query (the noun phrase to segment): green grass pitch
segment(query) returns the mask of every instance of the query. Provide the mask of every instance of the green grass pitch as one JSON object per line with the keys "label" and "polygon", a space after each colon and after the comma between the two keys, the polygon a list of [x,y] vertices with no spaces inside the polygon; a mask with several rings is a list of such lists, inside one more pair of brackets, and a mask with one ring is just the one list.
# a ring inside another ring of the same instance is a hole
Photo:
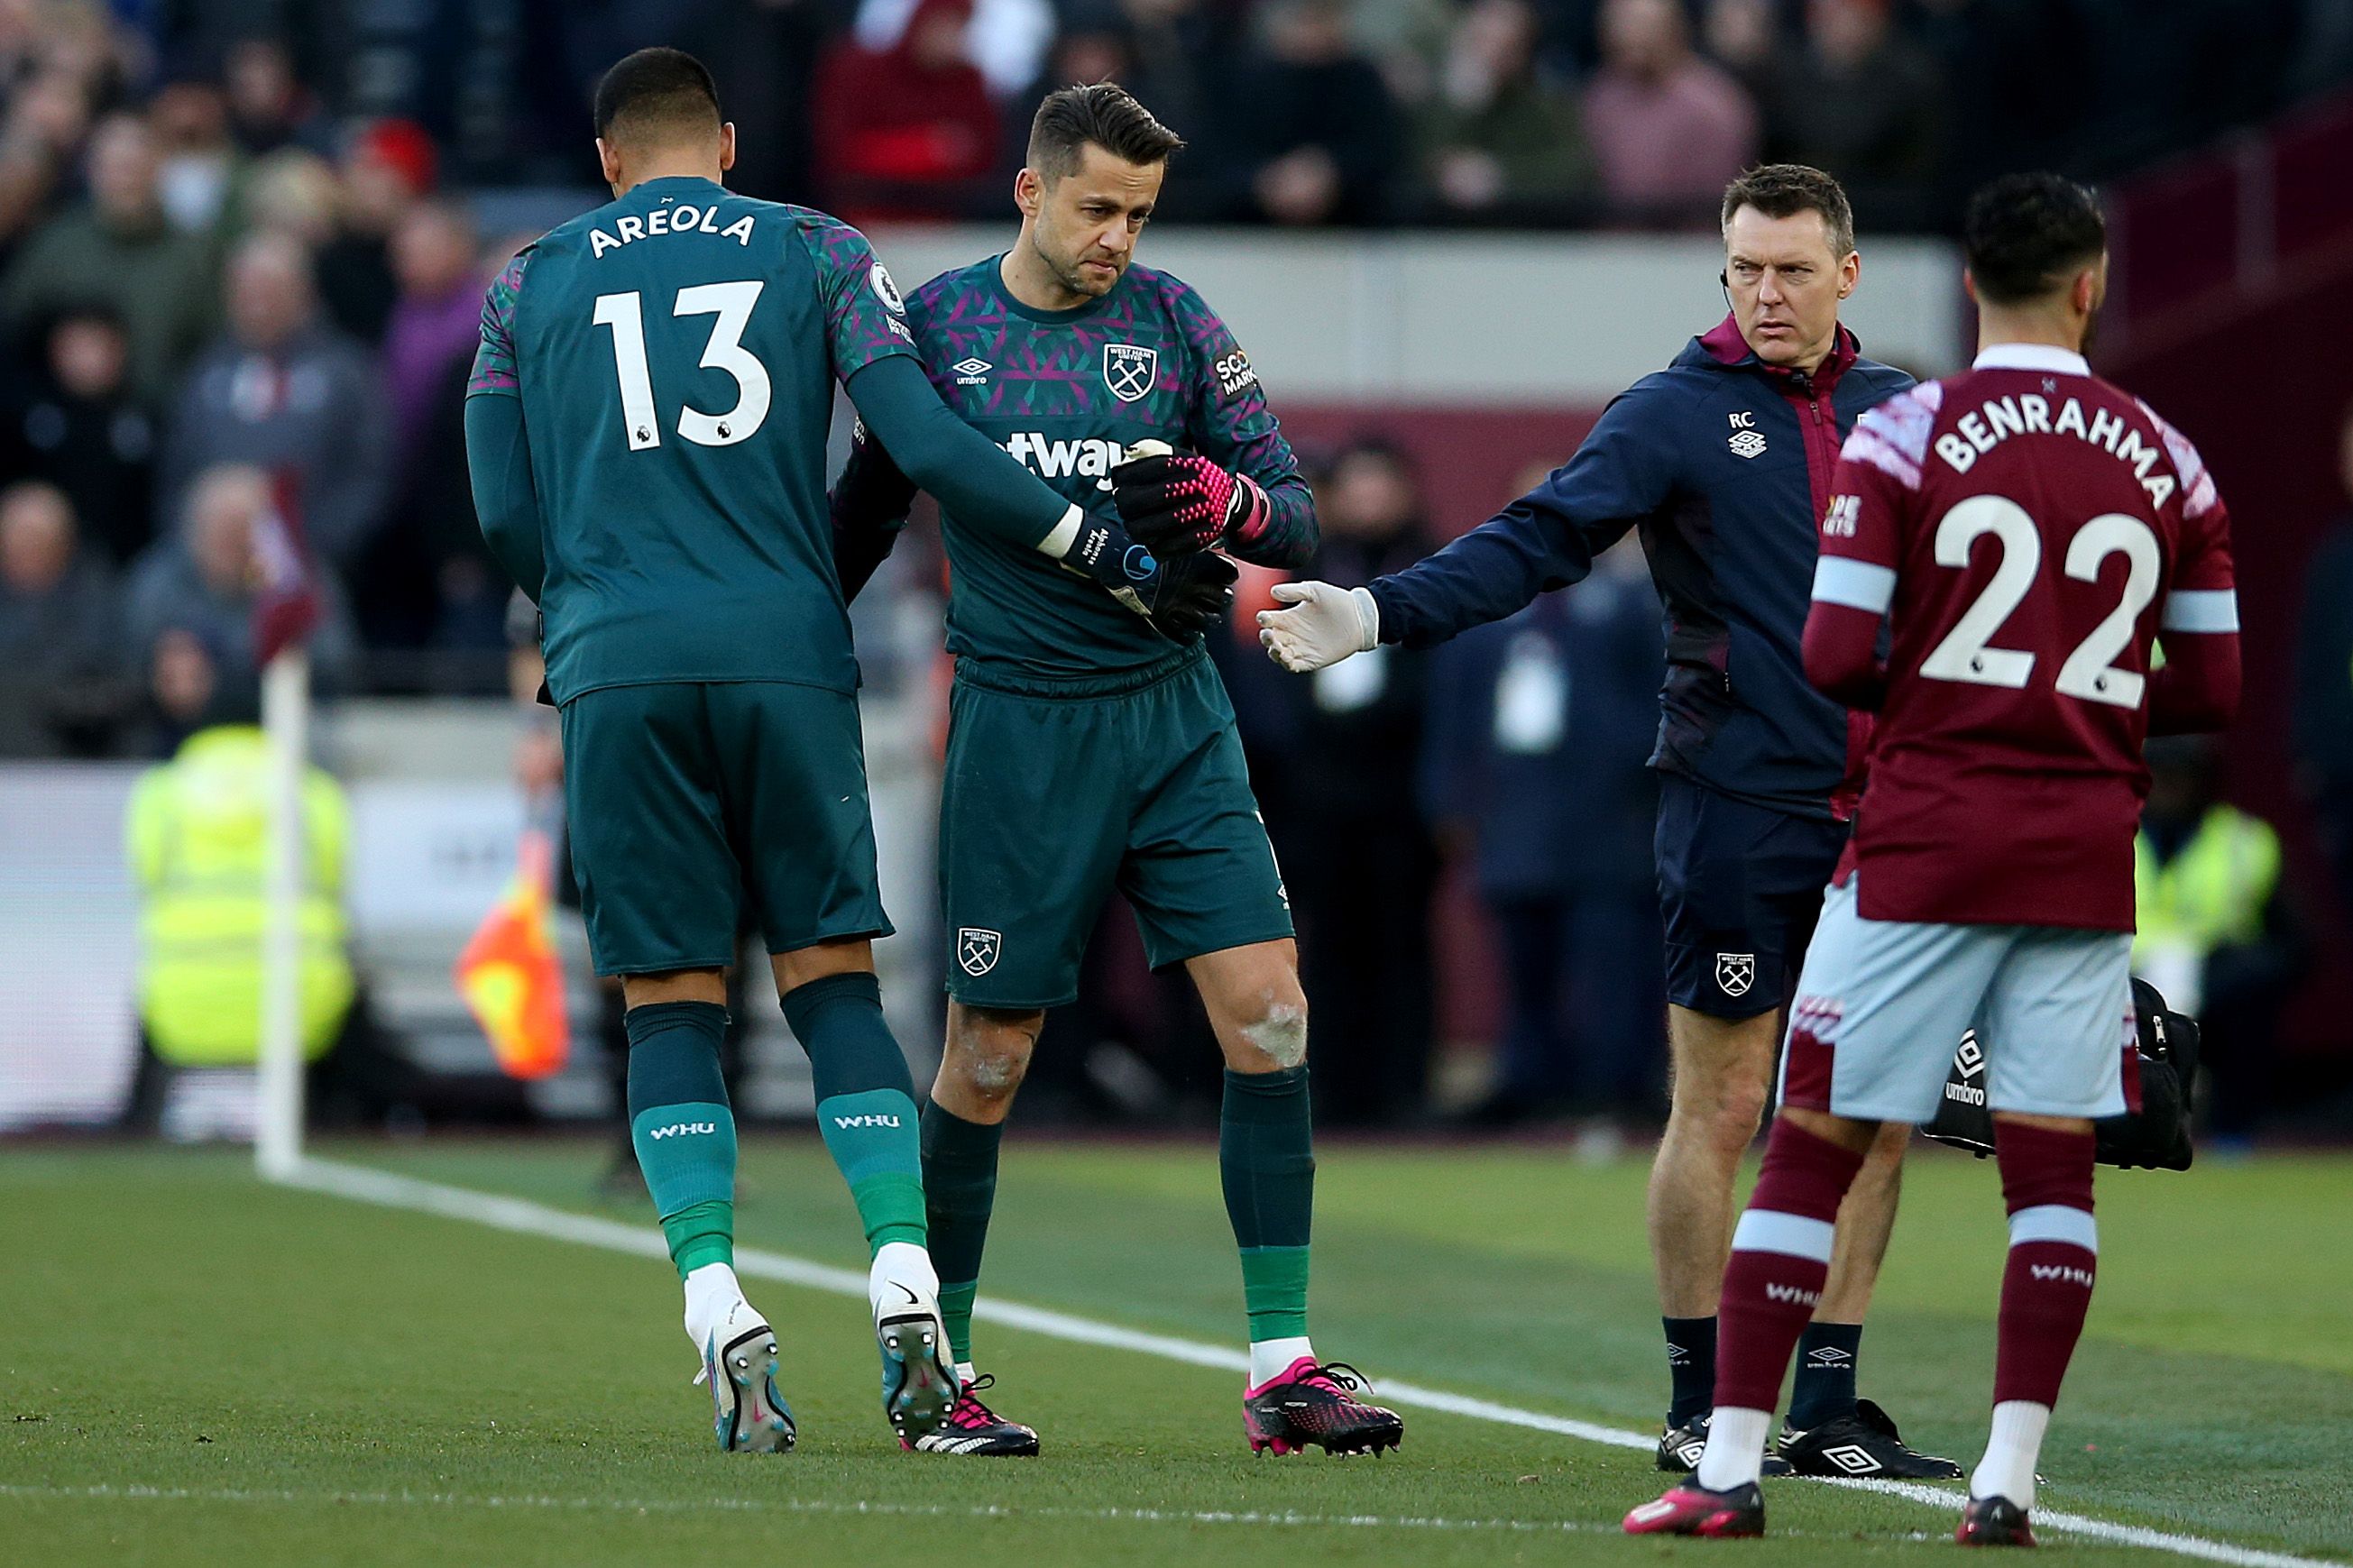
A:
{"label": "green grass pitch", "polygon": [[[875,1408],[877,1365],[861,1301],[773,1281],[747,1281],[780,1332],[802,1447],[785,1458],[716,1454],[668,1268],[644,1258],[258,1183],[235,1152],[16,1148],[0,1167],[0,1564],[190,1565],[790,1563],[1229,1564],[1240,1561],[1388,1563],[1875,1563],[1949,1552],[1950,1514],[1911,1500],[1791,1480],[1768,1488],[1773,1539],[1745,1544],[1626,1540],[1615,1521],[1661,1486],[1646,1455],[1468,1417],[1409,1410],[1403,1451],[1381,1459],[1253,1458],[1241,1439],[1236,1374],[983,1323],[979,1348],[1003,1410],[1042,1429],[1042,1459],[986,1462],[899,1453]],[[2043,1505],[2251,1551],[2353,1560],[2353,1161],[2315,1155],[2172,1173],[2103,1173],[2101,1287],[2044,1463]],[[1641,1163],[1583,1166],[1554,1149],[1393,1150],[1332,1142],[1322,1152],[1314,1305],[1317,1348],[1383,1376],[1630,1430],[1655,1429],[1664,1382],[1641,1226]],[[1128,1328],[1229,1344],[1240,1337],[1239,1280],[1208,1142],[1108,1145],[1021,1139],[1009,1141],[986,1288],[995,1295]],[[2003,1229],[1992,1168],[1935,1150],[1918,1155],[1863,1352],[1863,1383],[1921,1446],[1972,1459],[1982,1437]],[[651,1226],[640,1210],[599,1209],[588,1194],[604,1147],[579,1142],[330,1145],[322,1155]],[[864,1258],[840,1184],[813,1138],[747,1143],[744,1244],[859,1268]],[[2158,1564],[2185,1556],[2045,1535],[2065,1563]]]}

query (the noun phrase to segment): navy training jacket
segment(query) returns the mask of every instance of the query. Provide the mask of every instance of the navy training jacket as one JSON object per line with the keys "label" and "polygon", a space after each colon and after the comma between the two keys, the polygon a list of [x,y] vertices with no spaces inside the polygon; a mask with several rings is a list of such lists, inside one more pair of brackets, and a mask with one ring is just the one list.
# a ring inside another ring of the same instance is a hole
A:
{"label": "navy training jacket", "polygon": [[1637,527],[1663,608],[1667,663],[1652,766],[1730,795],[1795,815],[1844,819],[1859,787],[1870,722],[1813,689],[1803,673],[1800,647],[1818,551],[1817,523],[1827,509],[1838,452],[1859,415],[1914,383],[1906,373],[1861,357],[1856,338],[1841,326],[1833,353],[1811,376],[1763,364],[1727,319],[1690,342],[1667,369],[1645,377],[1612,401],[1575,456],[1539,487],[1432,556],[1369,585],[1379,609],[1380,640],[1423,647],[1514,613],[1540,594],[1581,581],[1600,552]]}

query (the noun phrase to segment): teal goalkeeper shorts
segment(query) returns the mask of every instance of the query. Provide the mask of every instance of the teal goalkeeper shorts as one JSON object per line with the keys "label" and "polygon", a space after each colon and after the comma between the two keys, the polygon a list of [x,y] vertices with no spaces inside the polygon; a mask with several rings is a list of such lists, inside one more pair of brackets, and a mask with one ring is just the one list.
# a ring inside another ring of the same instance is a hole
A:
{"label": "teal goalkeeper shorts", "polygon": [[1237,946],[1292,937],[1289,902],[1249,782],[1231,706],[1216,669],[1198,647],[1137,672],[1092,681],[1027,681],[968,659],[960,662],[951,697],[951,724],[943,791],[939,855],[949,994],[966,1005],[1029,1011],[1074,1000],[1082,955],[1106,898],[1115,888],[1132,905],[1153,968]]}
{"label": "teal goalkeeper shorts", "polygon": [[880,896],[858,706],[851,694],[788,682],[653,683],[599,689],[576,696],[561,709],[569,838],[595,965],[600,974],[638,974],[727,966],[734,962],[740,918],[748,910],[773,954],[838,938],[890,934]]}

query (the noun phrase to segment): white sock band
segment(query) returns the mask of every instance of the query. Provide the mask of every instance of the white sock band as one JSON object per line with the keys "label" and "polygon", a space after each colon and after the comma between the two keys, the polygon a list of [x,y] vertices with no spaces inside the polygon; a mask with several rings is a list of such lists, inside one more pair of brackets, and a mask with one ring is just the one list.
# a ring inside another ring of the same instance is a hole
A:
{"label": "white sock band", "polygon": [[2036,1462],[2052,1413],[2051,1406],[2027,1401],[2006,1401],[1994,1405],[1989,1440],[1983,1458],[1970,1477],[1969,1492],[1975,1498],[2002,1497],[2024,1510],[2034,1502]]}
{"label": "white sock band", "polygon": [[1719,1406],[1712,1412],[1706,1446],[1695,1474],[1698,1486],[1718,1492],[1757,1481],[1760,1477],[1766,1442],[1772,1432],[1772,1412],[1733,1406]]}
{"label": "white sock band", "polygon": [[905,1307],[909,1305],[892,1287],[902,1286],[918,1292],[923,1303],[935,1301],[940,1283],[926,1248],[908,1242],[890,1242],[878,1248],[870,1271],[869,1292],[870,1304],[879,1314],[884,1306]]}
{"label": "white sock band", "polygon": [[1832,1255],[1835,1231],[1833,1223],[1784,1212],[1751,1208],[1745,1211],[1738,1221],[1732,1242],[1732,1250],[1781,1253],[1827,1264]]}
{"label": "white sock band", "polygon": [[1285,1371],[1298,1360],[1303,1357],[1313,1360],[1312,1342],[1303,1335],[1252,1342],[1249,1348],[1250,1363],[1249,1378],[1251,1388],[1259,1387]]}
{"label": "white sock band", "polygon": [[712,1332],[723,1321],[730,1309],[744,1297],[739,1281],[730,1264],[711,1262],[691,1269],[683,1280],[685,1332],[701,1352]]}

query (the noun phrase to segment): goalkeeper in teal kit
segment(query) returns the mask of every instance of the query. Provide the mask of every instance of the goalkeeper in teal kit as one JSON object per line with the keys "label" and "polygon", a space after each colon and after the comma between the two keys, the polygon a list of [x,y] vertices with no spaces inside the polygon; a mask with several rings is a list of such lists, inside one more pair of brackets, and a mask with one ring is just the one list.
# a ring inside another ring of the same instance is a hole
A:
{"label": "goalkeeper in teal kit", "polygon": [[940,499],[953,582],[947,647],[956,658],[938,846],[950,1006],[945,1052],[923,1121],[923,1163],[932,1251],[964,1393],[945,1429],[912,1446],[967,1456],[1037,1453],[1036,1432],[994,1415],[976,1395],[969,1324],[997,1177],[999,1132],[1049,1008],[1074,999],[1085,940],[1114,888],[1133,907],[1153,966],[1186,965],[1226,1057],[1219,1166],[1240,1260],[1250,1340],[1244,1428],[1254,1449],[1377,1451],[1400,1440],[1398,1417],[1366,1402],[1352,1368],[1318,1359],[1307,1333],[1306,1301],[1314,1164],[1306,1065],[1307,1023],[1286,896],[1250,790],[1229,703],[1199,633],[1231,605],[1232,556],[1278,567],[1303,564],[1315,540],[1312,500],[1245,355],[1201,299],[1177,279],[1130,262],[1177,139],[1115,85],[1050,93],[1038,112],[1016,194],[1023,223],[1013,250],[936,278],[910,299],[909,315],[930,379],[951,409],[1087,513],[1049,560],[892,462],[889,441],[862,431],[833,498],[837,555],[851,592],[886,552],[918,485]]}
{"label": "goalkeeper in teal kit", "polygon": [[857,669],[830,533],[823,477],[834,382],[844,383],[868,429],[898,463],[1009,550],[1068,553],[1081,534],[1081,511],[953,416],[924,380],[898,292],[858,231],[814,211],[734,196],[721,184],[735,147],[706,69],[679,51],[649,48],[615,65],[595,99],[598,153],[616,199],[525,247],[490,289],[465,412],[470,468],[485,540],[542,612],[548,688],[561,712],[573,859],[597,971],[624,981],[632,1139],[685,1292],[685,1326],[702,1358],[722,1448],[776,1452],[793,1445],[794,1422],[776,1390],[776,1335],[744,1299],[732,1267],[735,1131],[718,1063],[740,912],[762,928],[785,1012],[813,1065],[821,1131],[852,1193],[872,1254],[869,1292],[882,1354],[884,1410],[904,1444],[938,1431],[959,1396],[928,1251],[913,1082],[880,1008],[870,942],[891,929],[880,903],[856,699]]}

